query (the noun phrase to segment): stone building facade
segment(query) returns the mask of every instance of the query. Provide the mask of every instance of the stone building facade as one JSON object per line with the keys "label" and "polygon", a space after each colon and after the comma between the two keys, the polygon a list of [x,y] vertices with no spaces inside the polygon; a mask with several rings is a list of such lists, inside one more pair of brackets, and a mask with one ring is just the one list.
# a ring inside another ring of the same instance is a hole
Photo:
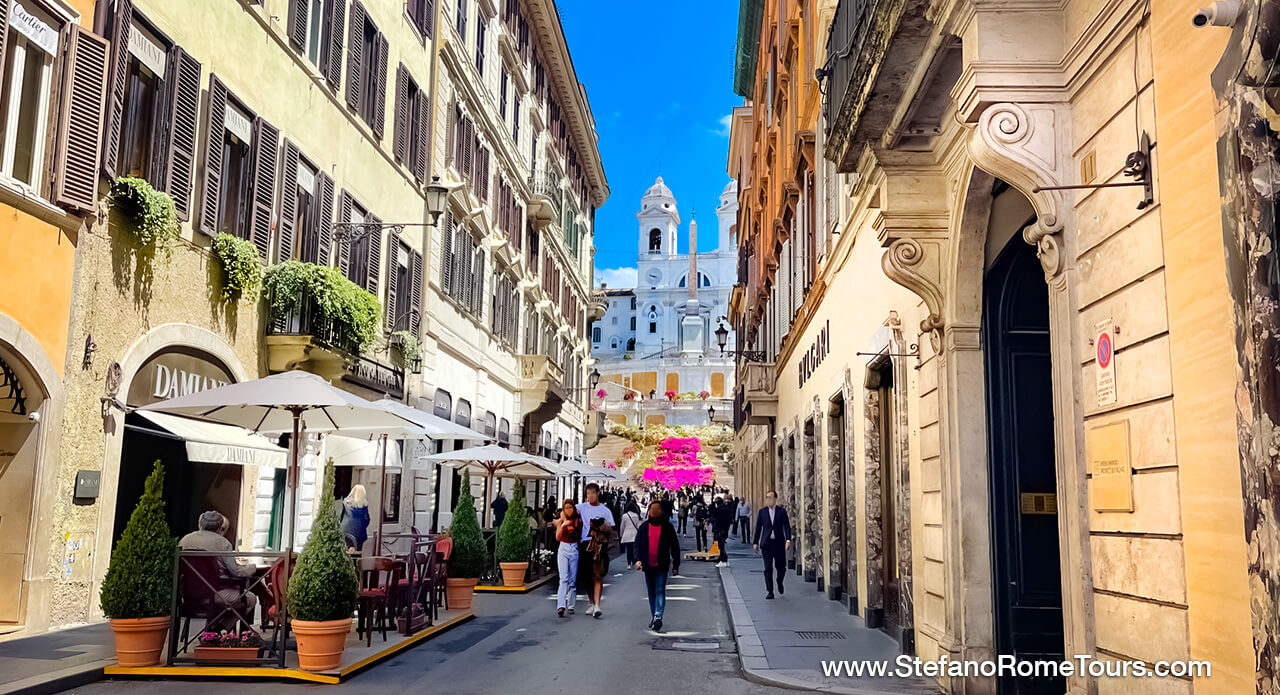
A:
{"label": "stone building facade", "polygon": [[[741,243],[750,259],[732,308],[746,346],[766,352],[766,362],[739,363],[741,478],[771,481],[801,520],[795,570],[923,659],[1058,659],[1084,653],[1100,660],[1208,660],[1212,677],[1018,679],[941,677],[949,692],[1274,692],[1268,518],[1257,467],[1270,439],[1263,371],[1273,307],[1261,267],[1272,257],[1271,187],[1260,185],[1258,137],[1269,65],[1249,37],[1268,35],[1269,4],[1245,4],[1220,27],[1193,25],[1194,3],[770,2],[744,4],[737,76],[749,103],[735,120],[729,162],[742,196]],[[820,117],[806,120],[806,50],[815,52],[824,95]],[[818,247],[811,281],[789,268],[789,244]],[[802,224],[807,177],[816,179],[815,225]],[[814,157],[805,158],[805,136],[785,132],[811,123]]]}

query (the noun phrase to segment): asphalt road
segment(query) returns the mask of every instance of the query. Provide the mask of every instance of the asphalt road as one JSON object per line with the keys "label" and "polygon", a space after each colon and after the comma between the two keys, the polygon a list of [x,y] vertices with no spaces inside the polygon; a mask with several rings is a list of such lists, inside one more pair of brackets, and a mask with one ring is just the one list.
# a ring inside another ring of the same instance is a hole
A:
{"label": "asphalt road", "polygon": [[338,686],[247,682],[108,680],[75,690],[88,695],[166,693],[254,693],[293,688],[390,693],[448,692],[452,695],[548,694],[699,693],[728,695],[793,692],[759,685],[742,679],[718,575],[710,563],[684,562],[682,576],[670,580],[664,630],[659,636],[647,630],[649,613],[642,573],[623,569],[623,561],[614,559],[611,582],[605,586],[604,617],[595,619],[585,615],[586,601],[579,597],[577,615],[559,619],[555,614],[554,588],[549,585],[523,596],[477,595],[474,606],[477,618],[388,661],[376,665]]}

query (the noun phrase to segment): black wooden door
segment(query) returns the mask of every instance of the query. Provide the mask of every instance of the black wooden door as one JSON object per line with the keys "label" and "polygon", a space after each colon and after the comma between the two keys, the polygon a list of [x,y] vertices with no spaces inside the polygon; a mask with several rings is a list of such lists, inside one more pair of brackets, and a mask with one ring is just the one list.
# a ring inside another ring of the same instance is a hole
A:
{"label": "black wooden door", "polygon": [[[1064,656],[1052,404],[1052,389],[1047,285],[1033,247],[1015,235],[988,271],[985,279],[983,330],[986,377],[994,602],[997,654],[1012,654],[1020,660],[1059,660]],[[1000,693],[1063,693],[1062,679],[1005,678],[999,684]]]}

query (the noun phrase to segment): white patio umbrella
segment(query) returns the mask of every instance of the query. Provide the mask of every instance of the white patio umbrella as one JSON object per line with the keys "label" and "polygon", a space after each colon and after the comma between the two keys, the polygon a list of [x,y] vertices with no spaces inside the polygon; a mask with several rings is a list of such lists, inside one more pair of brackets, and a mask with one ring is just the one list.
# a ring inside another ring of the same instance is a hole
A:
{"label": "white patio umbrella", "polygon": [[137,410],[169,413],[205,421],[236,425],[254,432],[290,432],[290,462],[287,476],[290,504],[288,537],[290,554],[294,545],[293,523],[296,516],[299,446],[302,430],[328,432],[349,429],[416,426],[412,421],[364,399],[336,388],[320,376],[295,370],[245,382],[237,383],[142,406]]}
{"label": "white patio umbrella", "polygon": [[[485,473],[489,482],[488,487],[489,492],[493,489],[493,480],[497,477],[554,478],[558,473],[537,462],[538,457],[490,444],[483,446],[467,448],[428,456],[422,460],[449,465],[455,468],[463,468]],[[484,518],[488,520],[490,512],[489,506],[491,493],[486,491],[484,503]]]}
{"label": "white patio umbrella", "polygon": [[480,433],[465,426],[413,407],[401,402],[388,399],[380,399],[374,403],[412,422],[429,433],[427,437],[437,440],[489,441],[495,438]]}

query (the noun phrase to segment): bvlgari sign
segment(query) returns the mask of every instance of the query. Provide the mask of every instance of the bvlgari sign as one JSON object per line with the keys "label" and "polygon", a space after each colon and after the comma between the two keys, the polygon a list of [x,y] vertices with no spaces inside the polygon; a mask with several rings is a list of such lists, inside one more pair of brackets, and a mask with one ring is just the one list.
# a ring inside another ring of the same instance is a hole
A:
{"label": "bvlgari sign", "polygon": [[829,321],[826,321],[807,351],[800,355],[798,374],[799,385],[801,388],[829,353],[830,347]]}
{"label": "bvlgari sign", "polygon": [[156,354],[140,368],[130,384],[127,402],[131,406],[138,406],[186,395],[226,385],[235,381],[227,369],[211,357],[205,357],[194,351],[173,350]]}

